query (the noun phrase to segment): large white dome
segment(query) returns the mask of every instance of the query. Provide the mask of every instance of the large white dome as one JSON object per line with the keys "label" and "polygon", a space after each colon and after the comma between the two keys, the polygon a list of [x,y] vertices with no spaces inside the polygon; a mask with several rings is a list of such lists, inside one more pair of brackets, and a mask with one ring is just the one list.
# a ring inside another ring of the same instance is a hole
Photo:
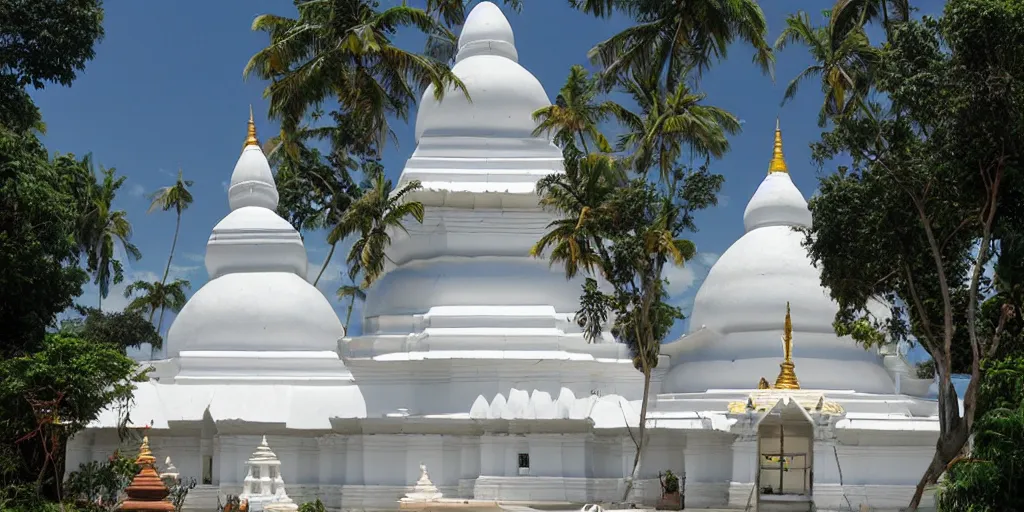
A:
{"label": "large white dome", "polygon": [[[253,122],[250,117],[248,138],[233,172],[228,196],[232,211],[215,226],[207,244],[206,265],[210,280],[194,294],[176,318],[167,335],[168,354],[176,358],[183,352],[335,352],[344,329],[337,315],[324,295],[306,280],[308,260],[300,235],[289,223],[276,214],[278,194],[269,165],[257,141]],[[244,373],[245,368],[234,368]]]}
{"label": "large white dome", "polygon": [[168,333],[167,340],[170,356],[175,357],[185,351],[337,351],[338,341],[344,334],[344,329],[337,315],[324,295],[304,279],[292,273],[278,272],[249,272],[227,274],[209,282],[193,295],[179,314]]}
{"label": "large white dome", "polygon": [[893,393],[893,382],[876,351],[863,349],[850,338],[836,336],[832,324],[838,307],[821,284],[819,270],[813,265],[803,245],[804,235],[795,229],[810,226],[811,216],[806,200],[790,179],[782,153],[781,132],[776,128],[775,151],[769,173],[752,197],[744,213],[745,234],[725,251],[712,268],[696,295],[690,321],[691,332],[705,328],[716,334],[714,340],[689,348],[683,357],[684,362],[671,370],[664,383],[665,390],[671,392],[702,392],[708,389],[750,389],[763,377],[774,380],[782,354],[781,335],[787,302],[791,305],[794,338],[793,351],[797,374],[803,388],[852,390],[876,393]]}
{"label": "large white dome", "polygon": [[424,137],[461,137],[530,138],[537,124],[532,117],[533,112],[551,104],[543,87],[533,75],[519,64],[511,27],[499,7],[490,2],[482,2],[475,7],[467,17],[459,42],[459,51],[453,73],[464,82],[470,97],[469,101],[462,92],[454,89],[448,90],[440,103],[433,99],[434,87],[428,87],[421,100],[416,120],[416,141]]}

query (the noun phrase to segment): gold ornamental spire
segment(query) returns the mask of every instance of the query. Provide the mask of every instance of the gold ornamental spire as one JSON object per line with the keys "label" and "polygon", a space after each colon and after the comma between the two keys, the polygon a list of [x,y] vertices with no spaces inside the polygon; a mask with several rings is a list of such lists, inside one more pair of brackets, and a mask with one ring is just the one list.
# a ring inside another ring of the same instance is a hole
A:
{"label": "gold ornamental spire", "polygon": [[773,153],[769,168],[769,174],[774,173],[788,173],[788,169],[784,158],[782,146],[782,138],[779,120],[777,117],[774,138]]}
{"label": "gold ornamental spire", "polygon": [[784,326],[783,343],[784,355],[784,359],[780,366],[780,372],[776,380],[774,387],[776,389],[800,389],[799,382],[795,373],[795,366],[792,360],[792,345],[793,341],[792,330],[792,326],[789,301],[787,304],[787,308]]}
{"label": "gold ornamental spire", "polygon": [[141,466],[154,464],[156,460],[151,451],[148,440],[148,436],[144,436],[142,443],[139,450],[139,454],[135,463]]}
{"label": "gold ornamental spire", "polygon": [[250,105],[249,109],[250,111],[250,116],[248,121],[247,132],[247,136],[243,148],[250,146],[255,146],[259,147],[260,143],[257,137],[253,114],[252,106]]}

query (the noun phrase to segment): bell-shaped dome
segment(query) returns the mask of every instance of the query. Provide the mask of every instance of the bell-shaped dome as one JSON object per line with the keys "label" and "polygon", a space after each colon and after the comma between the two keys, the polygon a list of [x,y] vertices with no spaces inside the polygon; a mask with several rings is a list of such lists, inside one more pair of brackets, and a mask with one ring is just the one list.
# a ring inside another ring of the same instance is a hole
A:
{"label": "bell-shaped dome", "polygon": [[810,226],[811,213],[803,196],[792,182],[783,157],[781,131],[776,126],[774,151],[768,173],[748,203],[744,215],[745,234],[724,252],[712,268],[696,295],[690,319],[691,332],[705,328],[719,336],[714,341],[694,347],[683,356],[685,362],[672,370],[666,381],[666,390],[674,392],[697,392],[709,389],[741,389],[756,386],[759,377],[772,377],[778,370],[780,319],[789,302],[792,310],[792,329],[795,337],[793,357],[804,388],[829,389],[849,389],[866,392],[893,392],[893,384],[875,351],[866,351],[851,339],[836,337],[832,324],[838,307],[821,284],[819,271],[812,263],[803,244],[804,234],[795,228]]}
{"label": "bell-shaped dome", "polygon": [[323,294],[306,280],[308,260],[300,235],[290,224],[275,213],[279,196],[269,166],[256,138],[254,123],[250,114],[248,137],[233,172],[228,193],[231,212],[215,226],[207,244],[206,265],[210,279],[188,302],[176,318],[167,335],[169,354],[173,357],[189,351],[211,352],[296,351],[335,351],[344,330],[337,315]]}
{"label": "bell-shaped dome", "polygon": [[792,304],[794,318],[798,319],[797,331],[832,332],[832,321],[837,308],[821,285],[819,272],[811,263],[802,245],[803,235],[794,228],[810,226],[811,216],[807,202],[792,181],[783,157],[781,130],[776,126],[773,155],[768,173],[748,203],[744,215],[745,234],[724,253],[715,264],[697,293],[690,321],[691,328],[695,330],[705,325],[723,334],[736,331],[756,330],[777,324],[780,305]]}
{"label": "bell-shaped dome", "polygon": [[417,141],[425,137],[460,137],[531,138],[537,123],[531,118],[534,111],[552,104],[538,79],[519,64],[513,33],[508,21],[497,5],[487,1],[477,5],[468,15],[459,40],[459,50],[452,71],[466,86],[469,99],[461,91],[451,88],[440,102],[434,100],[434,87],[428,87],[422,97],[417,115],[416,128]]}

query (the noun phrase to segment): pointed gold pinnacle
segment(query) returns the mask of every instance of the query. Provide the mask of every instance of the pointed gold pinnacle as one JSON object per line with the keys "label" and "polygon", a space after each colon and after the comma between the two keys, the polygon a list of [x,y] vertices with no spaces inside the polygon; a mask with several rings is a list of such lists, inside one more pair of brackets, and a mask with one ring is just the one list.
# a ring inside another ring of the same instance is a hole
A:
{"label": "pointed gold pinnacle", "polygon": [[245,142],[244,147],[253,146],[259,147],[260,143],[257,137],[256,132],[252,107],[250,104],[250,115],[247,128],[247,136]]}
{"label": "pointed gold pinnacle", "polygon": [[774,138],[773,153],[769,168],[769,174],[774,173],[788,173],[788,169],[783,155],[781,129],[780,128],[779,119],[777,118]]}

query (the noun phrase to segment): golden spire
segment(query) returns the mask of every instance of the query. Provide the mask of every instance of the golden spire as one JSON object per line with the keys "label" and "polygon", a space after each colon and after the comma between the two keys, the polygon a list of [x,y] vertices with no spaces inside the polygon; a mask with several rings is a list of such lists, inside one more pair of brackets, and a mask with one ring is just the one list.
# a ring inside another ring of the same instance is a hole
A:
{"label": "golden spire", "polygon": [[148,441],[148,436],[144,436],[136,462],[136,464],[141,466],[154,464],[156,460],[150,449]]}
{"label": "golden spire", "polygon": [[250,116],[248,122],[247,133],[247,137],[245,141],[244,147],[253,146],[259,147],[260,143],[256,135],[256,131],[253,114],[252,106],[250,104]]}
{"label": "golden spire", "polygon": [[787,308],[784,326],[783,342],[784,354],[784,359],[780,366],[780,372],[774,385],[774,389],[800,389],[799,382],[795,373],[795,366],[792,360],[792,345],[793,341],[791,316],[790,311],[790,305],[787,301]]}
{"label": "golden spire", "polygon": [[777,118],[774,138],[773,153],[769,168],[769,174],[778,172],[783,173],[788,173],[787,166],[783,155],[781,129],[780,131],[779,119]]}

